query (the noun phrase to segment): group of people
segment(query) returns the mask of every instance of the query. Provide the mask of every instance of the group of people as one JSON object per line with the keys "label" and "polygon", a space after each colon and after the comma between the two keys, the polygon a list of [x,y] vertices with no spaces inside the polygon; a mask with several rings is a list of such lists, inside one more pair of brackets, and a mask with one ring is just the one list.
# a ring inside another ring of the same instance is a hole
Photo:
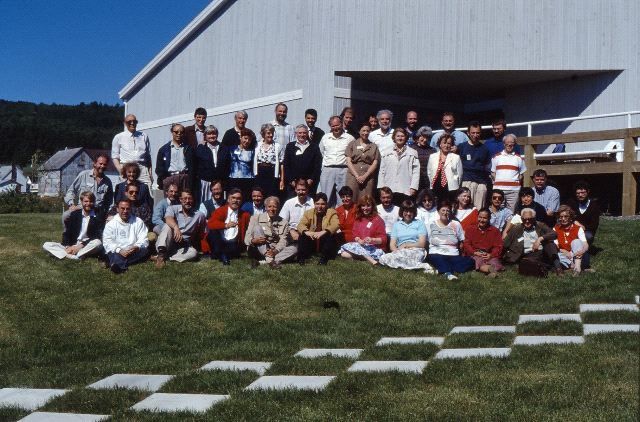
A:
{"label": "group of people", "polygon": [[[475,269],[495,278],[505,263],[517,263],[524,259],[539,262],[560,273],[567,268],[578,274],[589,267],[589,248],[597,229],[600,212],[596,201],[589,197],[589,186],[582,181],[575,186],[575,197],[562,206],[558,190],[547,184],[547,174],[539,168],[532,175],[533,188],[521,187],[526,168],[514,135],[505,133],[505,120],[493,122],[493,137],[481,143],[481,124],[470,122],[466,133],[456,130],[453,113],[443,113],[440,132],[419,124],[416,111],[408,112],[405,126],[392,129],[393,112],[384,109],[355,127],[353,109],[345,108],[340,116],[331,116],[327,134],[315,125],[318,113],[311,108],[305,111],[305,123],[294,127],[287,123],[287,105],[280,103],[275,108],[275,120],[261,126],[260,139],[246,126],[248,114],[242,110],[235,114],[235,126],[225,132],[220,142],[215,126],[206,126],[206,109],[197,108],[192,126],[171,125],[171,140],[157,152],[155,175],[166,196],[155,205],[151,193],[153,182],[148,137],[138,130],[135,115],[125,116],[126,130],[114,137],[111,156],[98,155],[92,169],[81,172],[64,196],[69,208],[63,215],[63,243],[46,242],[44,248],[58,258],[79,259],[96,254],[116,273],[150,256],[161,269],[168,260],[180,262],[197,259],[201,252],[225,264],[246,252],[253,266],[268,265],[276,269],[288,261],[303,264],[316,252],[324,266],[333,258],[358,259],[377,265],[444,274],[449,281],[457,278],[456,274]],[[114,187],[104,173],[110,158],[120,171],[123,181]]]}

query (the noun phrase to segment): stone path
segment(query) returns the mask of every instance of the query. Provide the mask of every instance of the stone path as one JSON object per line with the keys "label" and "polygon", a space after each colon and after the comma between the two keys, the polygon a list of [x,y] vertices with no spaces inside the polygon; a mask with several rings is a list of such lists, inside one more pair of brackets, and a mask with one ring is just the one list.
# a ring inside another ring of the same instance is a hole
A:
{"label": "stone path", "polygon": [[[578,314],[532,314],[520,315],[516,325],[481,326],[455,326],[447,336],[484,333],[502,333],[515,335],[511,347],[448,348],[446,344],[446,337],[428,336],[381,337],[373,347],[420,345],[434,345],[441,349],[431,358],[435,360],[481,358],[509,358],[513,347],[528,347],[542,345],[585,345],[585,336],[609,333],[640,333],[640,324],[582,324],[582,314],[588,312],[639,312],[640,304],[580,304]],[[174,377],[174,375],[138,374],[114,374],[86,386],[92,389],[128,388],[153,393],[130,408],[135,411],[204,413],[217,404],[231,397],[223,392],[214,392],[220,394],[190,394],[158,393],[162,386]],[[265,375],[272,366],[272,362],[252,361],[229,361],[216,360],[199,367],[199,371],[253,371],[258,378],[243,389],[247,391],[292,390],[304,390],[319,392],[327,388],[338,375]],[[15,407],[34,412],[21,420],[29,422],[90,422],[108,419],[110,415],[40,412],[36,411],[52,400],[66,394],[67,389],[1,388],[0,393],[0,407]],[[365,373],[398,372],[418,375],[427,370],[430,361],[424,360],[397,361],[389,360],[357,360],[365,348],[304,348],[292,356],[307,359],[312,359],[328,357],[352,359],[354,363],[345,370],[349,373]],[[583,335],[516,335],[518,325],[530,323],[542,323],[555,321],[579,322],[583,327]],[[634,301],[640,302],[637,296]]]}

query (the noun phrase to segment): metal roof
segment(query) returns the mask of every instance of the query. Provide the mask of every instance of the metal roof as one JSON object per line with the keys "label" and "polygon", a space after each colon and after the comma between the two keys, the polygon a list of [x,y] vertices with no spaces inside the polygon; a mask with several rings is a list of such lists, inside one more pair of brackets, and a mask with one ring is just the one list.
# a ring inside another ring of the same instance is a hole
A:
{"label": "metal roof", "polygon": [[71,160],[78,154],[82,152],[83,148],[79,147],[80,148],[75,148],[62,150],[57,152],[42,165],[41,170],[45,171],[58,170],[60,169]]}

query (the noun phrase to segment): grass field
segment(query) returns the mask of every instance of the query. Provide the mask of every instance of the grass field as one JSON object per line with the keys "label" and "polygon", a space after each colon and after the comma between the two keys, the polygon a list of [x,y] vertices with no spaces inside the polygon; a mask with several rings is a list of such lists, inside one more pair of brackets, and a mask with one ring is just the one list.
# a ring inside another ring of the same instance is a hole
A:
{"label": "grass field", "polygon": [[[431,360],[439,348],[432,345],[375,347],[382,336],[446,336],[443,348],[476,347],[511,347],[514,334],[448,334],[453,327],[467,325],[516,325],[520,314],[578,313],[579,303],[631,303],[640,291],[638,245],[640,222],[603,221],[596,244],[605,249],[592,261],[597,273],[575,278],[524,279],[511,269],[494,281],[475,273],[463,275],[457,283],[421,273],[375,268],[360,262],[332,261],[327,267],[288,265],[277,271],[261,268],[251,270],[247,259],[233,261],[229,268],[207,259],[192,264],[170,264],[158,272],[151,263],[143,263],[120,277],[100,267],[95,260],[82,263],[55,260],[40,248],[43,242],[60,238],[58,214],[0,215],[0,387],[66,388],[72,391],[48,403],[42,411],[111,414],[114,420],[140,421],[273,420],[639,420],[640,335],[624,333],[587,336],[584,345],[515,346],[506,359]],[[170,374],[176,375],[160,392],[228,394],[232,397],[200,415],[139,413],[127,409],[150,393],[122,389],[90,391],[84,387],[114,373]],[[242,390],[259,376],[253,372],[201,371],[197,370],[211,360],[242,360],[274,362],[266,374],[338,375],[323,392],[248,392]],[[368,374],[345,372],[354,361],[342,358],[303,359],[292,356],[304,347],[364,349],[360,360],[430,360],[422,375],[394,373]],[[567,322],[518,324],[517,334],[582,335],[581,323]],[[582,313],[583,323],[639,323],[639,312]],[[0,408],[0,420],[16,420],[30,413],[16,408]],[[339,302],[340,310],[323,308],[325,299]]]}

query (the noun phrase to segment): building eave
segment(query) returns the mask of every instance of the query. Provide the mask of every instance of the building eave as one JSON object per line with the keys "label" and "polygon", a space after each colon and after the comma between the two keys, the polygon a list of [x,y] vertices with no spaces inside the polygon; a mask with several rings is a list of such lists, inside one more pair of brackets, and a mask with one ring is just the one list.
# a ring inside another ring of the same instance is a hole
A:
{"label": "building eave", "polygon": [[127,101],[138,87],[144,83],[149,75],[164,64],[166,60],[186,43],[190,38],[194,34],[201,29],[204,24],[217,12],[232,0],[214,0],[207,6],[166,46],[124,87],[118,93],[120,99]]}

